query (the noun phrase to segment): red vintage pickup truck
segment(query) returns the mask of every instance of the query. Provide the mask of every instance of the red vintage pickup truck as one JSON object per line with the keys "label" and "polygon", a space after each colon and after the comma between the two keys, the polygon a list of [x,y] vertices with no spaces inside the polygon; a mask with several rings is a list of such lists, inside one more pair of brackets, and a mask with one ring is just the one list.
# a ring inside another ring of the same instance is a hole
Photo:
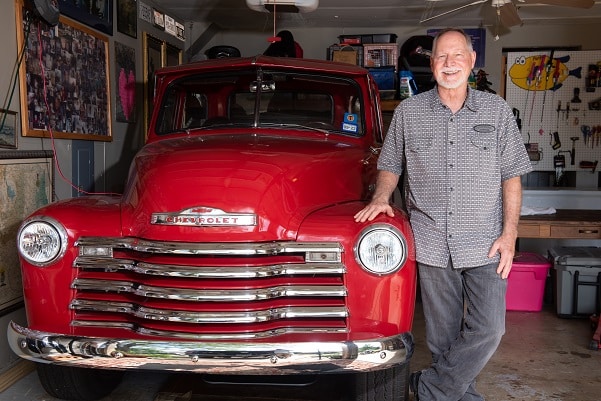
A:
{"label": "red vintage pickup truck", "polygon": [[230,378],[233,384],[238,377],[278,378],[310,376],[346,375],[352,382],[352,400],[408,400],[407,380],[414,344],[411,332],[416,291],[416,273],[413,237],[405,212],[397,210],[394,218],[382,215],[372,222],[356,223],[352,216],[364,206],[375,186],[376,164],[384,133],[377,85],[365,68],[326,61],[258,56],[203,61],[157,71],[155,78],[155,99],[145,145],[134,158],[122,196],[93,195],[59,201],[35,211],[20,227],[17,240],[21,264],[28,328],[11,322],[8,329],[10,346],[17,355],[36,362],[41,383],[52,397],[90,401],[111,393],[126,369],[183,371]]}

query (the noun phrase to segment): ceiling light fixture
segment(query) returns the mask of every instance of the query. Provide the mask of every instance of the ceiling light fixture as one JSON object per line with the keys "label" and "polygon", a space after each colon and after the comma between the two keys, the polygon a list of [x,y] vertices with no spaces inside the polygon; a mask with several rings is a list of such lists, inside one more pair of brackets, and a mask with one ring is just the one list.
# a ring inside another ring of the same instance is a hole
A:
{"label": "ceiling light fixture", "polygon": [[314,11],[318,8],[319,0],[246,0],[246,4],[250,9],[261,12],[272,12],[277,5],[277,12],[305,13]]}

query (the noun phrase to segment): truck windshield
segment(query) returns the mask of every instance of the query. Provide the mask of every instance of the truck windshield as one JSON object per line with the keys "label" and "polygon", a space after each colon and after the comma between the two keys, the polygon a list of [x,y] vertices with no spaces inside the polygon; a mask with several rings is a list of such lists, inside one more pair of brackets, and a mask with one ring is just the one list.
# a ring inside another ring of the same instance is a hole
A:
{"label": "truck windshield", "polygon": [[360,136],[364,133],[362,98],[359,86],[351,79],[318,73],[253,69],[247,70],[193,75],[177,80],[170,84],[160,106],[159,114],[154,127],[158,135],[165,135],[186,131],[228,127],[275,127],[320,130],[348,135]]}

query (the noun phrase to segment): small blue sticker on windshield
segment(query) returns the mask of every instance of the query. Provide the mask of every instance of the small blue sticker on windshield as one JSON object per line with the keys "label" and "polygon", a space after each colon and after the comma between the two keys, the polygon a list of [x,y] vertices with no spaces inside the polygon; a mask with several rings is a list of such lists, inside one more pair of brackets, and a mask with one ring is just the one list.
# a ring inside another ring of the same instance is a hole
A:
{"label": "small blue sticker on windshield", "polygon": [[343,131],[347,132],[358,133],[357,115],[353,113],[345,113],[342,128]]}

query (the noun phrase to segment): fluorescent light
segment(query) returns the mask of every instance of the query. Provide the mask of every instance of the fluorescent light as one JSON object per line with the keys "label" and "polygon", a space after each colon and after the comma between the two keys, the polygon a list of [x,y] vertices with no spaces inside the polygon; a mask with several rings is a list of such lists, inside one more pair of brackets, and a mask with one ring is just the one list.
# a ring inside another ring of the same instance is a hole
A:
{"label": "fluorescent light", "polygon": [[315,11],[319,4],[319,0],[246,0],[246,4],[250,9],[261,12],[272,12],[275,7],[276,12],[298,12],[303,13]]}

